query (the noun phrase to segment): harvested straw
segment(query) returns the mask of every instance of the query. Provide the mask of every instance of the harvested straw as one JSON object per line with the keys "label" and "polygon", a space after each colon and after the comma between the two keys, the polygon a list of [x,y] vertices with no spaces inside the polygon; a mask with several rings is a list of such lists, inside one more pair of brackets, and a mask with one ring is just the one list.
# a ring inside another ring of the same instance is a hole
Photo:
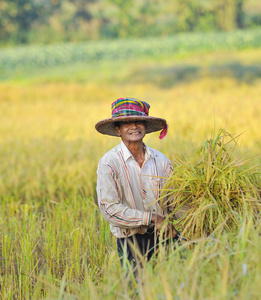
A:
{"label": "harvested straw", "polygon": [[260,190],[261,186],[260,181],[260,175],[254,172],[256,165],[249,168],[244,167],[246,162],[236,155],[237,141],[238,137],[234,137],[224,130],[220,130],[216,138],[208,140],[201,146],[193,157],[189,160],[182,160],[176,157],[174,162],[176,166],[172,176],[165,184],[161,194],[161,205],[166,208],[166,205],[173,218],[174,226],[187,238],[197,238],[211,235],[211,233],[223,223],[225,230],[232,232],[238,227],[241,216],[252,216],[259,219],[261,210]]}

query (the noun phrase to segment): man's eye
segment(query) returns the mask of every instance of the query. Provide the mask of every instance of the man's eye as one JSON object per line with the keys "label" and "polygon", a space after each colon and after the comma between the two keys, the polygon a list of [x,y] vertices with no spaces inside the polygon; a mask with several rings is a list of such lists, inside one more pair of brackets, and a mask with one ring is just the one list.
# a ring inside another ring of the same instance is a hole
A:
{"label": "man's eye", "polygon": [[144,125],[145,127],[145,122],[141,121],[136,122],[137,125]]}

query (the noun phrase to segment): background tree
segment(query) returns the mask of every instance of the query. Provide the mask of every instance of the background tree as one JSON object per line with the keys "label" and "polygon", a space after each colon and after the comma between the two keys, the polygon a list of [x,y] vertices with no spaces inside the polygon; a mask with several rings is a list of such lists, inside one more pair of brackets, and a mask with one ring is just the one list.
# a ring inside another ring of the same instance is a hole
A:
{"label": "background tree", "polygon": [[244,4],[243,0],[237,0],[236,3],[236,27],[239,28],[243,28],[245,26],[244,21],[244,15],[243,4]]}
{"label": "background tree", "polygon": [[34,26],[38,26],[42,23],[47,21],[49,17],[60,5],[60,0],[50,1],[52,0],[47,0],[43,1],[39,0],[20,0],[4,1],[2,0],[0,5],[0,37],[4,39],[9,39],[13,40],[18,43],[27,43],[30,31]]}
{"label": "background tree", "polygon": [[259,0],[169,0],[162,1],[158,0],[57,0],[0,0],[0,38],[2,44],[41,43],[47,43],[73,41],[83,41],[104,38],[114,38],[137,37],[170,35],[178,32],[199,31],[233,30],[239,28],[249,28],[255,26],[261,26],[261,8]]}

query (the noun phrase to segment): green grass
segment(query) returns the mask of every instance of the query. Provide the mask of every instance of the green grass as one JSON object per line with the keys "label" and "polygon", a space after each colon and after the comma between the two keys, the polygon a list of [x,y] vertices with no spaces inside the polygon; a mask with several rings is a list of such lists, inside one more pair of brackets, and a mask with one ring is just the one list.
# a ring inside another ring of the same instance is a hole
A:
{"label": "green grass", "polygon": [[128,39],[124,40],[89,42],[77,44],[63,44],[43,46],[38,45],[21,47],[12,49],[1,49],[0,56],[0,78],[4,80],[25,74],[35,70],[39,71],[43,69],[59,66],[65,66],[74,64],[91,63],[103,61],[127,61],[131,59],[144,58],[151,58],[155,59],[167,57],[173,57],[190,53],[196,53],[200,52],[204,53],[216,50],[237,50],[249,48],[260,48],[261,34],[260,29],[256,30],[208,33],[184,34],[178,34],[174,36],[158,38],[136,39]]}
{"label": "green grass", "polygon": [[148,85],[152,84],[160,87],[166,89],[179,85],[195,82],[204,78],[208,79],[219,80],[222,78],[231,78],[240,83],[255,83],[261,76],[261,67],[260,65],[261,49],[246,49],[240,51],[230,50],[205,53],[190,53],[180,56],[167,57],[160,59],[151,57],[130,59],[126,61],[105,61],[74,63],[63,66],[53,66],[39,70],[35,69],[28,71],[13,72],[12,77],[6,81],[2,77],[2,82],[18,84],[46,84],[51,83],[60,84],[65,83],[94,84],[100,84],[105,87],[119,85],[135,85],[144,84]]}

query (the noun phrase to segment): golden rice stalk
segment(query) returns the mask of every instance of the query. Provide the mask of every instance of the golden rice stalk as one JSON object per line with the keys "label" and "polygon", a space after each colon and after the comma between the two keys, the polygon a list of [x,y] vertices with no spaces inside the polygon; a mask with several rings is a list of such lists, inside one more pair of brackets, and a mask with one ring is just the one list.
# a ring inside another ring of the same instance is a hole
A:
{"label": "golden rice stalk", "polygon": [[260,174],[254,172],[256,166],[246,168],[242,157],[236,157],[237,141],[238,137],[234,137],[224,130],[220,130],[216,138],[208,140],[201,146],[193,157],[189,160],[176,157],[174,161],[174,170],[173,174],[166,182],[161,193],[160,204],[171,213],[174,226],[188,239],[209,236],[219,225],[224,224],[226,230],[233,232],[238,226],[241,217],[250,214],[256,218],[260,217],[261,208],[260,191],[261,187]]}

